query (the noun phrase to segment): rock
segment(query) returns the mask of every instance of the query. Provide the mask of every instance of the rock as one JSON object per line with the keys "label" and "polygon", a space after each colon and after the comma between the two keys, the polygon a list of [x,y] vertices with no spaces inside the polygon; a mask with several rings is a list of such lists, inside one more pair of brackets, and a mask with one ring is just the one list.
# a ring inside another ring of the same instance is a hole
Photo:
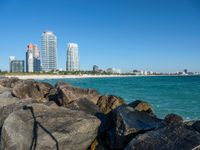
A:
{"label": "rock", "polygon": [[186,129],[184,126],[180,125],[168,125],[167,127],[161,128],[157,130],[147,132],[143,134],[139,135],[135,138],[132,139],[130,143],[126,146],[125,150],[150,150],[196,150],[200,148],[200,133]]}
{"label": "rock", "polygon": [[24,106],[22,105],[29,104],[32,102],[31,100],[21,101],[17,98],[12,97],[8,96],[7,98],[4,94],[4,98],[3,96],[0,96],[0,127],[2,126],[4,121],[7,117],[10,114],[14,111],[21,109]]}
{"label": "rock", "polygon": [[[50,92],[50,91],[53,87],[49,84],[47,83],[37,82],[30,80],[22,80],[17,83],[16,84],[13,89],[12,92],[12,94],[16,97],[20,99],[27,99],[31,98],[37,101],[38,102],[43,102],[47,101],[49,92]],[[45,99],[46,97],[47,99]]]}
{"label": "rock", "polygon": [[19,82],[14,86],[12,93],[14,96],[20,99],[24,99],[33,98],[35,100],[40,101],[43,97],[39,90],[36,86],[35,82],[27,80],[23,80]]}
{"label": "rock", "polygon": [[65,106],[67,108],[69,108],[75,110],[80,110],[92,115],[97,115],[95,114],[101,113],[97,105],[96,105],[87,99],[85,98],[81,98],[79,99],[74,101]]}
{"label": "rock", "polygon": [[155,117],[153,117],[149,115],[145,112],[141,112],[131,107],[126,105],[122,105],[113,110],[110,115],[110,122],[111,120],[110,129],[107,131],[108,139],[107,141],[111,149],[123,149],[128,143],[132,138],[139,134],[144,133],[151,130],[154,130],[160,127],[162,121],[159,119]]}
{"label": "rock", "polygon": [[0,98],[13,98],[12,93],[11,95],[11,91],[6,91],[1,93],[0,94]]}
{"label": "rock", "polygon": [[11,78],[4,78],[0,80],[0,85],[1,85],[8,88],[13,88],[15,86],[15,82],[16,84],[19,80],[20,82],[20,79],[13,77]]}
{"label": "rock", "polygon": [[153,116],[155,116],[154,112],[151,106],[151,105],[144,101],[138,100],[135,101],[129,104],[128,105],[132,107],[136,110],[146,112],[150,115]]}
{"label": "rock", "polygon": [[12,89],[11,88],[3,87],[1,84],[0,87],[0,94],[5,92],[8,91],[12,91]]}
{"label": "rock", "polygon": [[16,111],[9,115],[5,121],[2,130],[1,143],[2,149],[16,149],[25,150],[29,149],[46,150],[56,149],[65,150],[69,150],[73,149],[80,150],[87,149],[94,139],[95,139],[100,122],[97,118],[91,115],[85,113],[81,111],[73,110],[61,107],[52,107],[37,103],[38,104],[34,104],[27,106],[25,106],[23,110]]}
{"label": "rock", "polygon": [[45,82],[36,82],[36,87],[43,96],[44,98],[48,97],[49,94],[51,90],[51,89],[55,88],[50,84]]}
{"label": "rock", "polygon": [[197,121],[194,120],[192,121],[184,122],[185,127],[188,129],[193,130],[199,132],[200,132],[200,120],[195,120]]}
{"label": "rock", "polygon": [[175,114],[168,114],[164,119],[163,121],[165,125],[180,125],[178,124],[182,125],[183,123],[183,118],[182,117]]}
{"label": "rock", "polygon": [[65,106],[72,102],[73,101],[81,98],[85,98],[89,100],[95,104],[96,104],[98,99],[99,99],[100,95],[99,94],[96,90],[88,88],[89,89],[84,89],[76,87],[70,86],[68,84],[64,84],[63,86],[63,84],[57,87],[57,98],[56,102],[61,106]]}
{"label": "rock", "polygon": [[110,95],[103,95],[105,96],[101,96],[97,102],[97,105],[103,113],[107,114],[117,107],[123,104],[124,104],[124,100],[121,98],[116,96]]}

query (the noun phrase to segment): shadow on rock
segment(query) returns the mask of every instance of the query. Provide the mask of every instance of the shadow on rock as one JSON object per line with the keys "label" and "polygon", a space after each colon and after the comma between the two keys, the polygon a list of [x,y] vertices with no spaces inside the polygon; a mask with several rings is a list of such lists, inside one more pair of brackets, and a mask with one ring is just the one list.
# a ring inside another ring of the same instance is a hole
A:
{"label": "shadow on rock", "polygon": [[37,145],[38,133],[37,134],[38,130],[38,127],[42,128],[47,134],[49,134],[50,137],[55,141],[56,145],[56,149],[59,150],[59,147],[58,142],[54,136],[44,127],[40,124],[41,123],[37,121],[35,116],[34,114],[33,107],[31,106],[24,106],[23,109],[26,110],[30,110],[30,111],[32,115],[34,120],[33,127],[33,133],[32,131],[33,135],[32,141],[31,143],[30,150],[35,150]]}

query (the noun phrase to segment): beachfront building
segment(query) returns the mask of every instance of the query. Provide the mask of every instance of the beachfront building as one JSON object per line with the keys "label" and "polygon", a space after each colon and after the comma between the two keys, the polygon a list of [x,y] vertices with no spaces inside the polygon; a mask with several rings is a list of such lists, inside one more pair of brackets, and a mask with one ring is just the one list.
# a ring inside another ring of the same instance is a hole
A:
{"label": "beachfront building", "polygon": [[49,31],[46,31],[42,33],[42,70],[47,72],[49,71],[56,70],[57,68],[57,38],[53,32]]}
{"label": "beachfront building", "polygon": [[41,67],[40,60],[40,52],[38,46],[35,44],[31,44],[31,43],[27,46],[26,57],[26,72],[39,72],[40,70],[40,65]]}
{"label": "beachfront building", "polygon": [[24,60],[15,60],[17,59],[11,61],[11,71],[9,72],[18,72],[16,73],[20,72],[24,72]]}
{"label": "beachfront building", "polygon": [[93,72],[98,72],[99,71],[99,67],[96,65],[94,65],[93,68]]}
{"label": "beachfront building", "polygon": [[67,47],[67,55],[66,70],[69,71],[79,71],[79,63],[78,48],[78,44],[73,43],[69,43]]}
{"label": "beachfront building", "polygon": [[9,59],[9,72],[12,72],[12,68],[11,63],[13,60],[16,60],[16,57],[14,56],[10,56]]}

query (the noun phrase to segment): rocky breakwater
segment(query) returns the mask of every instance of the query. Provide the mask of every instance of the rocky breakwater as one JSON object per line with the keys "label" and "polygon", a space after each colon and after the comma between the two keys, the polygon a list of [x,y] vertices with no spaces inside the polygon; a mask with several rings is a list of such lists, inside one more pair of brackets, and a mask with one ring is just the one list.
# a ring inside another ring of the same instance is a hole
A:
{"label": "rocky breakwater", "polygon": [[122,149],[129,150],[180,150],[195,150],[200,149],[200,121],[193,121],[185,122],[182,117],[174,114],[169,114],[163,119],[157,118],[151,106],[146,102],[138,100],[126,105],[122,98],[112,95],[100,95],[95,89],[84,89],[59,81],[55,86],[42,82],[37,82],[33,80],[22,80],[15,78],[5,78],[0,80],[0,150],[25,150],[29,149],[46,150],[114,150]]}

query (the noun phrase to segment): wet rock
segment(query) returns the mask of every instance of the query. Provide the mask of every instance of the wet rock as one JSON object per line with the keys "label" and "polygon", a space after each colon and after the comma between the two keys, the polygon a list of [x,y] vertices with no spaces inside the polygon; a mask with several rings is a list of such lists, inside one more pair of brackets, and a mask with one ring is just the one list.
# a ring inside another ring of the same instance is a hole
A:
{"label": "wet rock", "polygon": [[144,101],[138,100],[135,101],[129,104],[128,105],[132,107],[136,110],[146,112],[150,115],[153,116],[155,116],[154,112],[150,104]]}
{"label": "wet rock", "polygon": [[116,108],[116,109],[111,112],[110,117],[111,125],[110,123],[110,128],[107,132],[108,137],[107,141],[111,149],[123,149],[128,143],[132,138],[139,134],[144,133],[150,130],[154,130],[160,127],[162,121],[159,119],[155,117],[153,117],[149,115],[145,112],[138,111],[131,107],[126,105],[123,105]]}
{"label": "wet rock", "polygon": [[59,86],[57,86],[57,98],[56,102],[61,106],[65,106],[72,102],[73,101],[74,101],[81,98],[85,98],[89,100],[95,104],[96,104],[98,99],[99,99],[100,95],[99,94],[96,90],[88,88],[89,89],[84,89],[77,87],[70,86],[67,84],[63,84]]}
{"label": "wet rock", "polygon": [[102,96],[101,96],[97,102],[97,105],[103,113],[107,114],[117,107],[123,104],[124,104],[124,100],[121,98],[116,96],[110,95],[104,95]]}
{"label": "wet rock", "polygon": [[2,130],[1,143],[2,149],[16,149],[25,150],[29,149],[46,150],[56,149],[65,150],[69,150],[73,149],[80,150],[87,149],[94,139],[95,139],[100,122],[97,118],[91,115],[87,114],[82,111],[73,110],[61,107],[55,107],[47,106],[43,104],[34,104],[32,105],[25,106],[23,110],[16,111],[9,115],[5,121]]}
{"label": "wet rock", "polygon": [[200,133],[186,129],[184,126],[180,125],[169,125],[162,128],[157,129],[159,130],[150,131],[143,134],[139,135],[135,138],[132,139],[130,143],[126,146],[125,150],[143,150],[141,149],[150,150],[192,150],[190,149],[198,150],[196,149],[200,148]]}

